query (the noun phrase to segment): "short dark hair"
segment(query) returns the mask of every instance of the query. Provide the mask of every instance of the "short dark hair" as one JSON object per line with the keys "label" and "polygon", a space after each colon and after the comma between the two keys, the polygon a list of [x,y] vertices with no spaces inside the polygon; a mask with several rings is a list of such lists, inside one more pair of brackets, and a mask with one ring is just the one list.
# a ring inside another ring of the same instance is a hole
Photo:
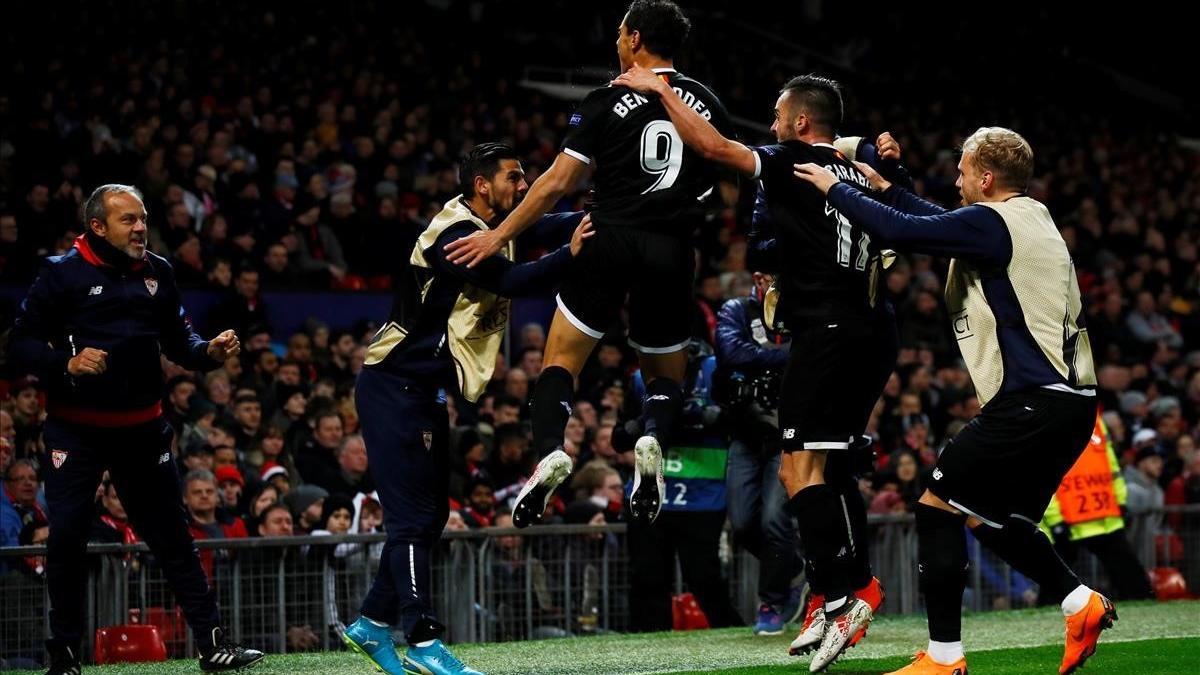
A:
{"label": "short dark hair", "polygon": [[195,381],[191,376],[185,375],[178,375],[169,379],[166,384],[166,389],[169,393],[173,393],[174,391],[179,385],[187,383],[195,386]]}
{"label": "short dark hair", "polygon": [[817,125],[827,127],[830,132],[836,133],[842,124],[844,111],[841,85],[833,79],[813,74],[808,74],[795,77],[788,81],[781,90],[781,94],[788,93],[812,120]]}
{"label": "short dark hair", "polygon": [[459,170],[459,181],[464,197],[469,198],[475,197],[474,179],[477,175],[489,180],[499,171],[500,161],[505,160],[518,160],[519,156],[514,148],[504,143],[490,142],[475,145],[462,160]]}
{"label": "short dark hair", "polygon": [[647,50],[662,58],[673,59],[687,38],[691,25],[689,20],[678,5],[670,0],[634,0],[629,6],[624,21],[626,29],[631,33],[636,30]]}
{"label": "short dark hair", "polygon": [[[258,521],[260,526],[265,523],[269,514],[274,511],[278,510],[282,510],[290,516],[292,516],[291,510],[286,505],[279,501],[276,501],[264,509],[258,516]],[[286,479],[288,475],[285,473],[280,475]]]}
{"label": "short dark hair", "polygon": [[495,446],[499,447],[511,441],[522,441],[528,439],[520,424],[514,423],[501,425],[494,430],[494,438]]}
{"label": "short dark hair", "polygon": [[516,397],[509,395],[497,395],[493,402],[493,409],[497,408],[501,406],[514,407],[520,409],[522,405],[520,401]]}

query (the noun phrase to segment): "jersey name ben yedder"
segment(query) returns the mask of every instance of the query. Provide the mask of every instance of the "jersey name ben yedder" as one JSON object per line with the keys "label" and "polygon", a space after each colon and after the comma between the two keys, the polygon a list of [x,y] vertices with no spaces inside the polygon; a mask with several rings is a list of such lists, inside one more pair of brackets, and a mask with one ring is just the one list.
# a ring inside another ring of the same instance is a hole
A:
{"label": "jersey name ben yedder", "polygon": [[811,162],[835,172],[839,178],[869,190],[869,182],[845,156],[829,144],[810,144],[800,141],[788,141],[778,144],[752,148],[758,163],[757,177],[761,182],[777,244],[779,303],[776,314],[789,325],[841,319],[868,318],[877,306],[872,288],[878,277],[878,257],[867,234],[830,206],[819,190],[794,176],[793,165]]}
{"label": "jersey name ben yedder", "polygon": [[[562,151],[594,166],[595,205],[591,215],[597,227],[614,226],[632,227],[688,236],[702,217],[698,201],[714,188],[718,174],[717,167],[686,147],[659,100],[624,87],[607,86],[589,92],[570,120],[570,126]],[[733,136],[728,114],[717,97],[704,85],[671,69],[655,69],[687,104],[708,120],[725,136]]]}

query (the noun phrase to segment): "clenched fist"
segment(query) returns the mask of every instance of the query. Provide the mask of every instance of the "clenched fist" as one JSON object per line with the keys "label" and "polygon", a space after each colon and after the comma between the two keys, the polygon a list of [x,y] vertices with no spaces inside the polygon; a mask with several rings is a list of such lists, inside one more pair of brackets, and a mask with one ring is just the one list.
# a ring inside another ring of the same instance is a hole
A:
{"label": "clenched fist", "polygon": [[69,360],[67,366],[67,371],[71,376],[84,375],[97,375],[103,373],[106,369],[107,352],[102,350],[88,347],[84,349],[78,354]]}

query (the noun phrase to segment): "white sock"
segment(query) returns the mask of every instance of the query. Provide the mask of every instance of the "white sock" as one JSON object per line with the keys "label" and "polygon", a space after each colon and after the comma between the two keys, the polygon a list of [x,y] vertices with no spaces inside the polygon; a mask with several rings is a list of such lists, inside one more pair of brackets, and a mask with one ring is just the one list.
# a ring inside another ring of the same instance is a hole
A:
{"label": "white sock", "polygon": [[949,642],[941,642],[929,640],[927,652],[934,661],[944,665],[951,665],[964,658],[963,646],[961,641]]}
{"label": "white sock", "polygon": [[374,620],[368,617],[364,616],[362,617],[371,624],[375,626],[384,628],[388,627],[388,624]]}
{"label": "white sock", "polygon": [[434,644],[435,640],[426,640],[428,641],[423,641],[415,644],[414,646],[419,648],[423,648],[431,646]]}
{"label": "white sock", "polygon": [[1061,604],[1062,611],[1065,616],[1071,616],[1083,610],[1087,605],[1090,599],[1092,593],[1091,589],[1081,584],[1077,587],[1065,597]]}
{"label": "white sock", "polygon": [[831,602],[826,602],[824,608],[826,613],[834,612],[839,609],[846,604],[848,597],[843,597],[839,599]]}

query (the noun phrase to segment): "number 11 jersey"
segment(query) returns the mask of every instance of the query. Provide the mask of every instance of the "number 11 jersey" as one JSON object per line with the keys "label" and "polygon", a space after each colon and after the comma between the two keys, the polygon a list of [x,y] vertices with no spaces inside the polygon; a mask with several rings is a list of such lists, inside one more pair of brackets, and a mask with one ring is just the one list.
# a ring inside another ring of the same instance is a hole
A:
{"label": "number 11 jersey", "polygon": [[[626,87],[605,86],[590,92],[570,119],[568,133],[561,148],[564,153],[594,166],[595,203],[591,218],[597,227],[620,226],[651,230],[660,233],[689,237],[701,218],[700,200],[715,187],[719,169],[684,144],[660,101],[656,97],[641,94]],[[656,68],[655,72],[671,86],[683,101],[712,123],[724,136],[733,137],[729,115],[719,100],[706,86],[669,68]]]}

